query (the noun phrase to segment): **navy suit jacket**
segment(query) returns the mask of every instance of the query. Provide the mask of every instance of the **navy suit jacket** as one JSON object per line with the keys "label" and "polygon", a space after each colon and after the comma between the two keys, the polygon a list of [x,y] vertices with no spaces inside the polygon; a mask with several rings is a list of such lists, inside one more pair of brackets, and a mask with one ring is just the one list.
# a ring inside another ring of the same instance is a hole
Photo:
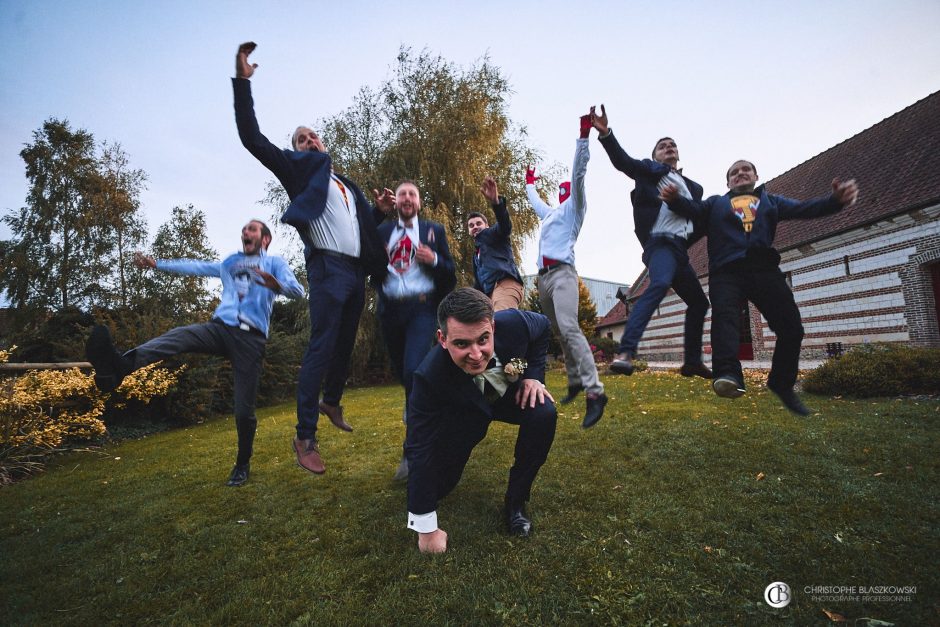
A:
{"label": "navy suit jacket", "polygon": [[497,204],[492,206],[497,223],[479,232],[475,238],[476,245],[479,250],[479,266],[487,270],[486,274],[482,275],[475,259],[474,264],[475,288],[490,296],[496,283],[503,278],[510,277],[522,284],[522,280],[514,260],[510,239],[512,224],[506,206],[506,201],[504,197],[500,196]]}
{"label": "navy suit jacket", "polygon": [[[405,452],[409,466],[408,489],[408,512],[422,514],[437,510],[438,469],[453,460],[453,453],[468,444],[471,448],[481,439],[494,416],[494,407],[487,402],[471,377],[455,365],[447,351],[438,344],[432,348],[414,374],[413,387],[410,397]],[[504,366],[514,358],[523,358],[528,365],[518,382],[511,383],[504,397],[514,397],[523,378],[535,379],[544,383],[547,349],[551,332],[548,318],[538,313],[511,309],[495,312],[494,352]]]}
{"label": "navy suit jacket", "polygon": [[[235,116],[240,139],[245,148],[276,176],[283,186],[290,200],[290,204],[281,218],[281,222],[294,226],[298,231],[305,245],[305,254],[309,257],[313,248],[308,235],[307,223],[321,216],[326,206],[332,163],[329,154],[312,151],[283,150],[274,145],[261,133],[254,111],[250,80],[241,78],[233,78]],[[353,194],[355,199],[360,236],[360,259],[369,275],[379,270],[388,262],[383,257],[383,250],[375,226],[383,217],[382,212],[372,206],[354,183],[343,175],[335,174]]]}
{"label": "navy suit jacket", "polygon": [[[637,160],[631,157],[622,148],[611,130],[608,135],[599,140],[607,152],[612,164],[618,170],[635,180],[635,187],[631,194],[634,216],[635,233],[644,248],[664,203],[659,197],[659,191],[657,185],[662,177],[668,174],[672,170],[669,166],[650,159]],[[698,201],[702,199],[703,187],[682,174],[682,176],[694,200]],[[704,225],[702,220],[693,219],[693,232],[689,239],[689,246],[704,235]]]}

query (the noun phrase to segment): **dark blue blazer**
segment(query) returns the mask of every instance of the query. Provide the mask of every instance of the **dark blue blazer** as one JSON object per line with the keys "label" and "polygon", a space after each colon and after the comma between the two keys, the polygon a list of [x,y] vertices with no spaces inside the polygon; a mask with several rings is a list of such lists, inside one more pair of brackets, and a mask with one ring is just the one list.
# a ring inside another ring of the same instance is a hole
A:
{"label": "dark blue blazer", "polygon": [[[622,148],[611,130],[607,136],[599,140],[607,152],[612,164],[618,170],[635,180],[635,187],[631,194],[631,200],[633,207],[635,232],[641,244],[645,247],[651,231],[659,215],[663,202],[659,197],[658,184],[661,178],[669,173],[671,168],[667,165],[648,159],[637,160],[631,157]],[[699,201],[703,196],[703,187],[682,174],[682,176],[694,200]],[[693,219],[693,233],[689,239],[689,246],[704,235],[704,228],[700,221]]]}
{"label": "dark blue blazer", "polygon": [[[450,253],[445,229],[441,224],[419,218],[418,225],[421,244],[429,247],[437,253],[437,265],[432,267],[426,265],[433,277],[435,288],[432,300],[435,305],[456,286],[455,264]],[[373,284],[381,299],[385,299],[381,287],[388,272],[387,244],[394,228],[398,226],[398,218],[381,223],[378,227],[378,235],[386,251],[385,262],[382,272],[375,273]]]}
{"label": "dark blue blazer", "polygon": [[[235,116],[240,139],[245,148],[276,176],[283,186],[290,200],[290,204],[281,218],[281,222],[294,226],[298,231],[305,245],[305,253],[308,258],[313,248],[308,235],[307,223],[321,216],[326,206],[332,162],[328,154],[313,151],[307,152],[280,149],[269,141],[261,132],[254,111],[250,80],[241,78],[233,78]],[[360,232],[361,261],[369,274],[380,270],[388,262],[383,260],[383,249],[374,226],[384,217],[381,211],[373,207],[354,183],[343,175],[337,176],[354,195]]]}
{"label": "dark blue blazer", "polygon": [[[512,228],[511,220],[506,207],[506,201],[504,197],[500,196],[497,204],[492,206],[497,223],[479,232],[475,238],[476,245],[479,249],[479,260],[474,259],[474,266],[475,288],[490,296],[497,282],[506,277],[510,277],[522,284],[522,279],[514,260],[510,239]],[[486,270],[485,274],[480,271],[481,267]]]}
{"label": "dark blue blazer", "polygon": [[703,222],[707,230],[708,240],[709,268],[712,274],[731,262],[746,258],[749,250],[773,251],[772,256],[779,264],[779,255],[773,248],[777,224],[780,220],[809,219],[830,215],[841,210],[842,206],[831,194],[805,201],[801,201],[771,194],[761,185],[750,194],[759,198],[751,232],[745,232],[741,218],[733,211],[730,192],[720,196],[713,196],[704,201],[691,201],[681,196],[668,207],[680,215]]}
{"label": "dark blue blazer", "polygon": [[[409,466],[408,491],[408,512],[422,514],[436,510],[439,468],[453,462],[454,454],[468,445],[471,449],[482,437],[489,423],[495,418],[493,409],[473,382],[473,378],[458,368],[447,351],[438,344],[432,348],[414,374],[413,387],[410,397],[405,452]],[[512,358],[523,358],[528,366],[518,381],[511,384],[504,397],[514,396],[522,378],[536,379],[544,383],[547,349],[550,336],[550,323],[546,317],[538,313],[512,309],[495,312],[495,352],[502,364],[508,364]]]}

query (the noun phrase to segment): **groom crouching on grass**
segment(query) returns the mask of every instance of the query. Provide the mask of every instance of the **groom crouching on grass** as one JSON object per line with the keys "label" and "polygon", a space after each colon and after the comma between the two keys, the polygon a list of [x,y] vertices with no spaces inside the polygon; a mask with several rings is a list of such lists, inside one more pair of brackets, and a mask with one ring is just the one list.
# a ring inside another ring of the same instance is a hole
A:
{"label": "groom crouching on grass", "polygon": [[492,302],[482,292],[469,288],[460,288],[447,295],[438,306],[438,346],[433,347],[415,373],[410,397],[405,452],[409,466],[408,489],[408,527],[418,533],[418,547],[421,552],[442,553],[447,549],[447,533],[438,526],[436,504],[454,489],[475,446],[483,439],[492,419],[519,425],[514,464],[510,470],[505,502],[505,516],[509,534],[526,537],[533,528],[525,509],[535,477],[546,460],[554,438],[557,415],[554,400],[544,386],[546,355],[550,334],[550,321],[541,314],[510,309],[494,313]]}

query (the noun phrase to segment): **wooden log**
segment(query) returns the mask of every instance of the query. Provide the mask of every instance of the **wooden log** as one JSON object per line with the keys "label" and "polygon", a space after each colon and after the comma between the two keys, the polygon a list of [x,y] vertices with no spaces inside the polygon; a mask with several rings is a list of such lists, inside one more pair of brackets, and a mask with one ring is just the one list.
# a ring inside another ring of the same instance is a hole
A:
{"label": "wooden log", "polygon": [[17,372],[21,372],[33,370],[61,370],[74,368],[78,368],[84,370],[92,369],[92,365],[88,362],[33,363],[23,362],[25,363],[6,363],[0,364],[0,371]]}

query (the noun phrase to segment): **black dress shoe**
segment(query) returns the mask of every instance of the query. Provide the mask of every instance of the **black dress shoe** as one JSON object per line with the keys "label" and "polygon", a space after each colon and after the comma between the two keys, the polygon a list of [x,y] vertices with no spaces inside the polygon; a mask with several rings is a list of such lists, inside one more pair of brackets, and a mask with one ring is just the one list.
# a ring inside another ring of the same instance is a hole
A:
{"label": "black dress shoe", "polygon": [[569,385],[567,395],[559,402],[562,404],[568,404],[572,402],[580,393],[585,388],[580,384],[573,385]]}
{"label": "black dress shoe", "polygon": [[618,374],[628,375],[632,375],[635,369],[632,356],[628,353],[619,353],[611,363],[610,368],[611,371]]}
{"label": "black dress shoe", "polygon": [[586,410],[582,425],[582,428],[586,429],[594,426],[600,420],[603,415],[605,407],[608,402],[608,397],[602,392],[595,394],[587,394]]}
{"label": "black dress shoe", "polygon": [[680,374],[685,377],[698,376],[709,380],[713,378],[713,374],[711,370],[702,363],[700,362],[696,364],[683,364],[680,370]]}
{"label": "black dress shoe", "polygon": [[243,465],[236,464],[233,468],[226,485],[230,487],[239,487],[246,483],[248,479],[250,464],[247,463]]}
{"label": "black dress shoe", "polygon": [[785,407],[790,411],[798,415],[803,416],[809,415],[814,412],[805,405],[792,389],[778,391],[770,388],[779,398]]}
{"label": "black dress shoe", "polygon": [[526,513],[524,503],[514,504],[506,502],[505,509],[507,528],[510,535],[521,537],[528,537],[532,532],[533,526]]}
{"label": "black dress shoe", "polygon": [[119,387],[125,376],[133,371],[128,359],[124,357],[114,347],[112,337],[107,326],[97,325],[93,328],[86,345],[86,357],[95,370],[94,381],[99,390],[103,392],[110,392]]}

